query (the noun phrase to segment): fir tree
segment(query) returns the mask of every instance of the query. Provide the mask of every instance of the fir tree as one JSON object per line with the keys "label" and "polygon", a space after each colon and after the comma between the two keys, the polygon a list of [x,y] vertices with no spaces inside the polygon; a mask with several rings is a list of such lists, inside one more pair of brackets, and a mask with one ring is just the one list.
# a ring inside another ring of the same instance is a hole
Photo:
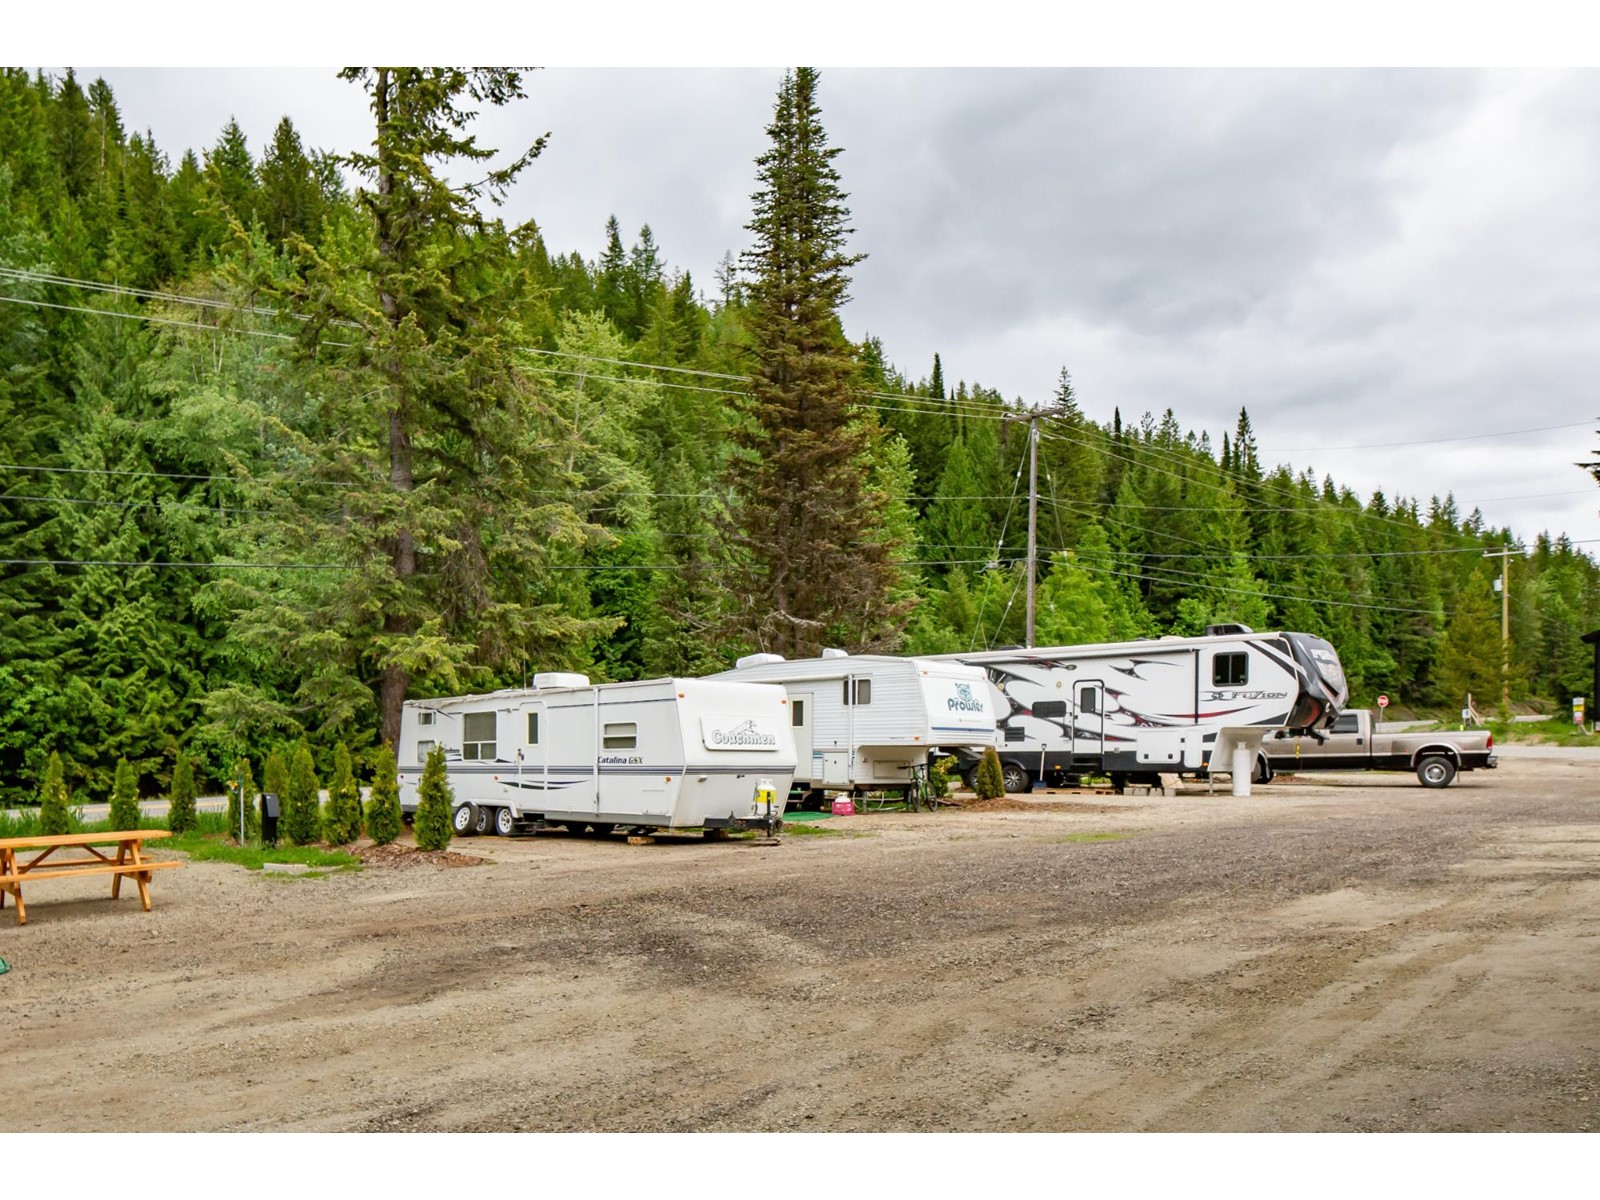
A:
{"label": "fir tree", "polygon": [[270,240],[280,245],[295,237],[312,240],[320,227],[324,203],[322,191],[315,176],[313,164],[303,149],[300,136],[286,115],[276,128],[272,142],[264,155],[259,168],[260,185],[258,203],[261,220]]}
{"label": "fir tree", "polygon": [[985,748],[975,773],[974,790],[980,799],[993,799],[1003,797],[1006,793],[1002,767],[996,750],[991,746]]}
{"label": "fir tree", "polygon": [[804,67],[785,76],[768,131],[772,146],[758,160],[759,182],[750,229],[756,244],[741,257],[751,277],[748,314],[755,361],[749,419],[735,434],[743,453],[728,468],[728,485],[734,498],[728,536],[736,555],[734,624],[738,632],[761,647],[793,658],[813,655],[836,637],[853,646],[872,645],[897,632],[910,605],[890,600],[901,578],[884,524],[884,497],[866,488],[864,467],[877,424],[852,407],[853,355],[840,327],[838,309],[848,298],[849,269],[862,259],[845,251],[848,214],[834,161],[840,150],[828,147],[817,104],[817,72]]}
{"label": "fir tree", "polygon": [[136,773],[126,758],[120,758],[117,763],[110,805],[109,819],[113,829],[119,831],[139,829],[140,813]]}
{"label": "fir tree", "polygon": [[39,830],[42,835],[64,834],[70,832],[72,820],[67,789],[64,782],[62,762],[58,753],[51,752],[39,793],[40,806],[39,819]]}
{"label": "fir tree", "polygon": [[290,765],[287,786],[287,794],[281,809],[283,816],[283,832],[296,845],[307,845],[316,842],[320,829],[320,787],[309,747],[302,740],[295,748]]}
{"label": "fir tree", "polygon": [[187,753],[180,750],[177,754],[170,787],[168,818],[168,828],[175,834],[181,834],[195,828],[198,822],[195,802],[197,793],[192,761]]}
{"label": "fir tree", "polygon": [[368,834],[376,845],[385,845],[397,840],[403,823],[397,781],[397,765],[394,753],[387,748],[381,748],[378,753],[376,771],[366,808],[365,821]]}
{"label": "fir tree", "polygon": [[362,827],[362,815],[359,786],[353,774],[351,757],[345,743],[341,742],[336,746],[334,773],[330,783],[328,809],[324,824],[324,840],[335,845],[347,845],[360,838]]}
{"label": "fir tree", "polygon": [[447,847],[453,835],[452,819],[453,793],[448,782],[442,747],[436,745],[427,758],[419,785],[418,804],[413,823],[416,842],[419,848],[425,850],[441,850]]}

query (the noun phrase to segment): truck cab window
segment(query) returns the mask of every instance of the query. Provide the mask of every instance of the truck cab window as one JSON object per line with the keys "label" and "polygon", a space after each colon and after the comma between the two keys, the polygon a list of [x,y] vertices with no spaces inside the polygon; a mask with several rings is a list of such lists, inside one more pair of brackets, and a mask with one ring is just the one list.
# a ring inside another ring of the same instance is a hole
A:
{"label": "truck cab window", "polygon": [[1353,712],[1339,715],[1330,731],[1336,733],[1355,733],[1359,731],[1359,719]]}
{"label": "truck cab window", "polygon": [[496,756],[496,714],[492,712],[464,713],[462,756],[463,760],[494,760]]}
{"label": "truck cab window", "polygon": [[1248,657],[1247,653],[1217,653],[1213,661],[1213,686],[1244,686],[1248,681]]}

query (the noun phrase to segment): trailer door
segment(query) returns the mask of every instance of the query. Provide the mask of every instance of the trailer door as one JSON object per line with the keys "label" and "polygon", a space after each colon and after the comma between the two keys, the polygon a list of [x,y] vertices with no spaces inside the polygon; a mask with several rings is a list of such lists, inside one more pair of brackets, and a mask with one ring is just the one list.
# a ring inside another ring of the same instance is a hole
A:
{"label": "trailer door", "polygon": [[797,760],[796,783],[811,784],[814,778],[812,753],[813,739],[814,692],[790,692],[791,721]]}
{"label": "trailer door", "polygon": [[527,811],[542,812],[547,805],[549,784],[547,751],[548,735],[545,707],[539,700],[525,704],[523,711],[522,748],[518,750],[518,768],[516,780],[517,809]]}
{"label": "trailer door", "polygon": [[1072,748],[1074,759],[1092,758],[1097,767],[1104,754],[1105,704],[1105,690],[1103,682],[1098,680],[1079,679],[1074,681],[1074,710]]}

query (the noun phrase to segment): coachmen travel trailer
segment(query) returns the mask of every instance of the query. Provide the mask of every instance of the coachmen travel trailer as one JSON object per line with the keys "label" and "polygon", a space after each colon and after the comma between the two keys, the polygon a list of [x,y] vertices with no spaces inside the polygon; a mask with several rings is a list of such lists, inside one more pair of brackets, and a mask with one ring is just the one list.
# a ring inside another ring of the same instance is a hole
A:
{"label": "coachmen travel trailer", "polygon": [[709,678],[780,683],[787,689],[797,758],[794,787],[800,793],[843,792],[906,791],[926,769],[933,749],[976,756],[996,742],[996,718],[984,670],[954,662],[875,655],[852,656],[840,650],[826,650],[816,659],[787,660],[775,654],[754,654],[739,659],[733,669]]}
{"label": "coachmen travel trailer", "polygon": [[[1334,647],[1319,637],[1296,632],[1254,632],[1243,625],[1211,626],[1203,637],[1170,637],[1121,643],[995,650],[934,657],[981,667],[987,674],[998,715],[999,751],[1008,791],[1027,791],[1036,781],[1055,786],[1087,774],[1108,775],[1119,789],[1129,782],[1154,782],[1160,773],[1193,773],[1208,769],[1214,760],[1217,772],[1233,772],[1236,792],[1263,768],[1259,746],[1263,735],[1280,728],[1318,732],[1330,726],[1347,700],[1346,678]],[[961,772],[970,780],[978,757],[958,754]]]}
{"label": "coachmen travel trailer", "polygon": [[758,683],[678,679],[591,685],[583,674],[550,673],[534,676],[535,687],[459,697],[409,701],[403,706],[398,754],[402,812],[409,817],[416,811],[422,768],[433,747],[442,746],[455,803],[453,818],[457,833],[517,833],[559,825],[573,832],[697,828],[710,831],[761,827],[779,818],[793,778],[796,760],[787,697],[781,687]]}

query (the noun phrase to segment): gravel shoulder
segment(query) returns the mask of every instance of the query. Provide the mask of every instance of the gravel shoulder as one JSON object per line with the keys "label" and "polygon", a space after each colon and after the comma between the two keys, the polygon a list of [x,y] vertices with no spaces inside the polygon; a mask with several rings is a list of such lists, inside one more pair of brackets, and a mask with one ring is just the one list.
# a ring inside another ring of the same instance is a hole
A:
{"label": "gravel shoulder", "polygon": [[779,846],[664,838],[655,846],[560,835],[458,842],[481,866],[374,863],[360,872],[305,879],[198,862],[156,877],[153,913],[103,898],[103,881],[61,881],[33,890],[27,927],[0,912],[0,997],[7,1009],[0,1059],[32,1088],[29,1104],[0,1115],[0,1130],[485,1130],[1582,1131],[1600,1127],[1600,796],[1592,762],[1577,757],[1514,757],[1436,792],[1403,775],[1306,776],[1256,788],[1254,796],[1044,797],[1015,811],[861,815],[827,822],[837,836],[786,837]]}

